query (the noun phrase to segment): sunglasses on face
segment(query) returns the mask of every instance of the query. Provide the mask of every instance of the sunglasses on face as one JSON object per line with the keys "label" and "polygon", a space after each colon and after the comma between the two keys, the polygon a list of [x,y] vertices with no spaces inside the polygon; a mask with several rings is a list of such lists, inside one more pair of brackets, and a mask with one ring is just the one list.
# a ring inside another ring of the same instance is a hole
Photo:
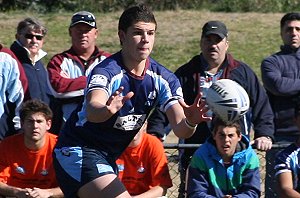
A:
{"label": "sunglasses on face", "polygon": [[34,37],[38,40],[42,40],[43,38],[43,36],[41,35],[25,34],[24,37],[27,39],[33,39]]}

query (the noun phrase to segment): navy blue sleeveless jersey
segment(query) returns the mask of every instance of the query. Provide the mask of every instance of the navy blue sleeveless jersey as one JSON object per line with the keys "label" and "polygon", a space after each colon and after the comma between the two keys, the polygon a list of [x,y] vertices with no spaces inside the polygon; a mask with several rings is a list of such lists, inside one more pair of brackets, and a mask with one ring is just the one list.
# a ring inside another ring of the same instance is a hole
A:
{"label": "navy blue sleeveless jersey", "polygon": [[182,90],[178,79],[174,74],[151,58],[147,59],[145,70],[143,76],[137,76],[127,71],[122,62],[121,52],[118,52],[97,65],[92,71],[88,78],[87,88],[85,90],[85,96],[93,90],[101,89],[107,93],[108,97],[112,95],[120,86],[124,87],[123,95],[126,95],[130,91],[134,92],[134,96],[130,100],[126,101],[123,107],[107,121],[100,123],[94,123],[87,121],[86,114],[86,99],[80,108],[71,115],[66,124],[59,137],[57,148],[73,146],[84,146],[96,149],[106,153],[112,157],[118,157],[128,145],[145,121],[152,109],[157,105],[163,112],[176,102],[177,104],[179,98],[182,98]]}

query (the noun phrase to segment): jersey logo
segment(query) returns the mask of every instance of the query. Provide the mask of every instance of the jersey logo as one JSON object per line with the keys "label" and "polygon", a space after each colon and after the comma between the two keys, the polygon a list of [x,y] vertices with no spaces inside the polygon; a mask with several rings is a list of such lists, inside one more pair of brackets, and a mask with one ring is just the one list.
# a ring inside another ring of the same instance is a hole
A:
{"label": "jersey logo", "polygon": [[124,170],[124,164],[119,164],[117,165],[119,172],[125,171]]}
{"label": "jersey logo", "polygon": [[49,174],[47,170],[45,169],[41,171],[40,174],[44,176],[48,175]]}
{"label": "jersey logo", "polygon": [[148,95],[147,97],[148,99],[145,103],[144,105],[147,106],[153,106],[154,100],[155,100],[157,96],[157,92],[155,91],[151,91]]}
{"label": "jersey logo", "polygon": [[183,97],[183,95],[182,88],[180,87],[176,90],[176,94],[182,97]]}
{"label": "jersey logo", "polygon": [[141,164],[137,171],[139,173],[145,173],[145,169],[142,164]]}
{"label": "jersey logo", "polygon": [[25,169],[23,167],[19,166],[17,167],[16,167],[15,171],[18,173],[25,175]]}
{"label": "jersey logo", "polygon": [[106,86],[108,81],[107,77],[103,75],[93,75],[91,78],[90,82],[89,83],[89,87],[90,87],[94,85]]}
{"label": "jersey logo", "polygon": [[70,154],[69,148],[62,148],[61,151],[62,155],[69,157],[70,157],[71,153]]}
{"label": "jersey logo", "polygon": [[134,113],[135,111],[134,107],[128,112],[130,113]]}
{"label": "jersey logo", "polygon": [[96,164],[97,170],[98,168],[98,173],[99,173],[102,174],[100,173],[114,172],[111,166],[104,164]]}
{"label": "jersey logo", "polygon": [[144,122],[145,122],[146,116],[145,114],[140,115],[136,115],[132,114],[133,115],[122,116],[124,117],[118,117],[114,125],[114,128],[121,130],[129,131],[131,130],[135,130],[141,128]]}
{"label": "jersey logo", "polygon": [[148,96],[148,99],[153,100],[155,99],[157,94],[156,93],[155,91],[151,91]]}

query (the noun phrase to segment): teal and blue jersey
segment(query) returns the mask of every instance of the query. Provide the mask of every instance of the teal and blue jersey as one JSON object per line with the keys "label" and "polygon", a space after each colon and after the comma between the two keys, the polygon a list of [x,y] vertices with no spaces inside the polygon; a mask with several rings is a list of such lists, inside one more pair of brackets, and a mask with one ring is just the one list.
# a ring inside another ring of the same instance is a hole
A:
{"label": "teal and blue jersey", "polygon": [[211,137],[202,145],[197,149],[192,158],[187,175],[187,194],[189,198],[210,197],[224,197],[224,195],[231,195],[234,197],[239,197],[244,198],[249,197],[260,197],[260,183],[259,160],[255,152],[250,145],[249,141],[246,136],[243,135],[242,139],[239,143],[238,148],[233,156],[231,165],[225,166],[221,157],[218,152],[214,141]]}

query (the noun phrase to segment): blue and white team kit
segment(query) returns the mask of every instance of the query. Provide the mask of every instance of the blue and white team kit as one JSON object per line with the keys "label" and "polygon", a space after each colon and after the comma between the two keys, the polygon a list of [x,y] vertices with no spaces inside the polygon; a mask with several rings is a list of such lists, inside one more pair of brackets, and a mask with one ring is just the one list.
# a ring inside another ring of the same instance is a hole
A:
{"label": "blue and white team kit", "polygon": [[60,135],[54,154],[54,162],[59,182],[66,197],[73,197],[79,188],[86,183],[102,175],[117,172],[115,162],[118,157],[125,149],[144,123],[152,109],[157,105],[164,111],[179,100],[182,96],[182,90],[178,79],[174,74],[151,58],[147,58],[145,70],[142,76],[137,76],[128,71],[123,64],[122,59],[121,52],[118,52],[97,65],[92,71],[88,78],[88,83],[85,92],[85,96],[90,92],[94,90],[100,89],[105,91],[109,98],[120,86],[124,86],[124,91],[120,94],[125,95],[131,91],[134,93],[133,97],[125,102],[124,106],[115,114],[105,122],[98,123],[94,123],[87,121],[86,114],[86,101],[83,102],[82,106],[72,113]]}

